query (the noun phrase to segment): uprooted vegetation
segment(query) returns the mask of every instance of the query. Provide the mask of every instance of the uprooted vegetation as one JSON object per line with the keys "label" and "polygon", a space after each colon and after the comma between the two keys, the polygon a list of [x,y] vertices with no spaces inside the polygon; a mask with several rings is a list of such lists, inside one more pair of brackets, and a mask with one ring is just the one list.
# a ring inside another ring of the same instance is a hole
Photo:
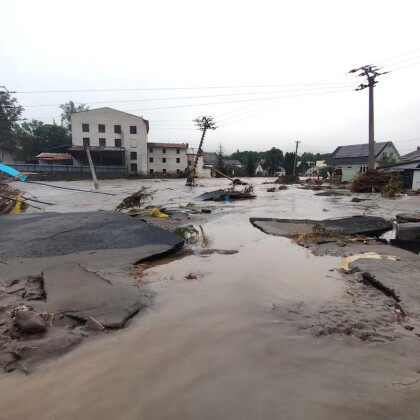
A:
{"label": "uprooted vegetation", "polygon": [[281,175],[283,176],[279,176],[275,182],[275,183],[282,184],[300,184],[300,181],[298,175]]}
{"label": "uprooted vegetation", "polygon": [[366,193],[377,192],[381,193],[385,197],[391,198],[403,191],[403,183],[400,175],[381,171],[374,169],[369,169],[364,173],[355,178],[350,187],[352,192]]}
{"label": "uprooted vegetation", "polygon": [[150,188],[143,186],[140,190],[134,193],[122,200],[120,204],[116,208],[116,210],[127,210],[131,209],[136,208],[140,209],[146,202],[151,203],[151,198],[152,200],[154,191],[150,191]]}
{"label": "uprooted vegetation", "polygon": [[179,227],[175,229],[174,233],[179,236],[185,240],[185,242],[192,244],[197,243],[199,238],[199,231],[192,225],[188,225],[180,227]]}

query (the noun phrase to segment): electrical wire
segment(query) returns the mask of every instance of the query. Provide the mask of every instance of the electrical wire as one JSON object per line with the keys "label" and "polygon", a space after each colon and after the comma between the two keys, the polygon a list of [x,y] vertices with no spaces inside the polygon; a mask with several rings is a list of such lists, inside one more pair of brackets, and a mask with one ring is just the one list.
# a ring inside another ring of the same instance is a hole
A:
{"label": "electrical wire", "polygon": [[154,91],[177,90],[196,90],[219,89],[230,89],[253,88],[283,87],[302,86],[316,86],[336,84],[341,84],[343,83],[329,82],[325,82],[323,83],[307,83],[285,84],[248,85],[232,85],[212,86],[190,87],[174,87],[152,88],[122,88],[100,89],[83,89],[61,90],[43,90],[21,91],[10,91],[10,93],[17,94],[29,94],[52,93],[75,93],[98,92],[112,92],[135,91]]}

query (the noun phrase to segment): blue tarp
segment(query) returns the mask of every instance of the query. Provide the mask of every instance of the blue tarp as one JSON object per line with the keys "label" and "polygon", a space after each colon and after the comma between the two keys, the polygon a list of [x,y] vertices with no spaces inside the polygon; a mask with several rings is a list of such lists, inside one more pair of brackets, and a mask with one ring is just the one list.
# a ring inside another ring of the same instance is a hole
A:
{"label": "blue tarp", "polygon": [[12,176],[13,177],[18,177],[16,178],[20,181],[26,181],[27,177],[26,175],[22,175],[20,172],[15,169],[8,166],[0,163],[0,171],[2,171]]}

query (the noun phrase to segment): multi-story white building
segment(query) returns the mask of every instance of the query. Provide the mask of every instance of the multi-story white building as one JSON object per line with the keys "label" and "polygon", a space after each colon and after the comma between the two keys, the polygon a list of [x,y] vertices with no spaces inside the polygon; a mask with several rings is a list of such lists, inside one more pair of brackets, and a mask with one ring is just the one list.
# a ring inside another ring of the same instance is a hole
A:
{"label": "multi-story white building", "polygon": [[164,174],[170,175],[183,174],[188,165],[187,154],[188,144],[172,143],[148,143],[148,167],[149,175],[157,175]]}
{"label": "multi-story white building", "polygon": [[85,149],[88,145],[94,165],[108,165],[127,166],[129,172],[145,175],[148,173],[147,148],[147,138],[149,130],[149,122],[141,117],[110,108],[106,107],[72,114],[71,118],[72,146],[69,150],[75,160],[75,164],[88,164]]}

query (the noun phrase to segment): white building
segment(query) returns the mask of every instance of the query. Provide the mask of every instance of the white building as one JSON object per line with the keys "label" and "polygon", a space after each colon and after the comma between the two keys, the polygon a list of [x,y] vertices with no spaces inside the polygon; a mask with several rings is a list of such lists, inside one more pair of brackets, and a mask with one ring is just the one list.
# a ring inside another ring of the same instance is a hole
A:
{"label": "white building", "polygon": [[[212,176],[212,166],[210,165],[205,165],[204,162],[204,154],[203,152],[198,156],[198,160],[196,170],[196,176],[199,178],[211,178]],[[192,170],[196,159],[197,159],[197,152],[193,149],[188,149],[187,152],[187,159],[188,167],[191,171]]]}
{"label": "white building", "polygon": [[[327,164],[334,166],[335,173],[341,175],[341,179],[343,182],[352,180],[355,176],[365,172],[368,168],[368,159],[369,145],[366,143],[360,144],[344,146],[340,146],[336,149],[328,160]],[[401,157],[392,142],[375,142],[374,147],[375,168],[380,167],[382,159],[390,159],[397,163],[401,161]]]}
{"label": "white building", "polygon": [[188,166],[187,152],[188,144],[180,143],[154,143],[150,142],[148,145],[148,171],[149,175],[179,175],[185,172],[185,171]]}
{"label": "white building", "polygon": [[75,160],[75,164],[87,164],[87,158],[84,148],[88,146],[95,165],[107,165],[126,166],[130,172],[144,175],[148,174],[147,161],[147,137],[149,130],[149,122],[141,117],[110,108],[106,107],[77,113],[71,115],[72,146],[69,150]]}
{"label": "white building", "polygon": [[13,150],[5,146],[0,145],[0,162],[9,163],[13,161]]}

